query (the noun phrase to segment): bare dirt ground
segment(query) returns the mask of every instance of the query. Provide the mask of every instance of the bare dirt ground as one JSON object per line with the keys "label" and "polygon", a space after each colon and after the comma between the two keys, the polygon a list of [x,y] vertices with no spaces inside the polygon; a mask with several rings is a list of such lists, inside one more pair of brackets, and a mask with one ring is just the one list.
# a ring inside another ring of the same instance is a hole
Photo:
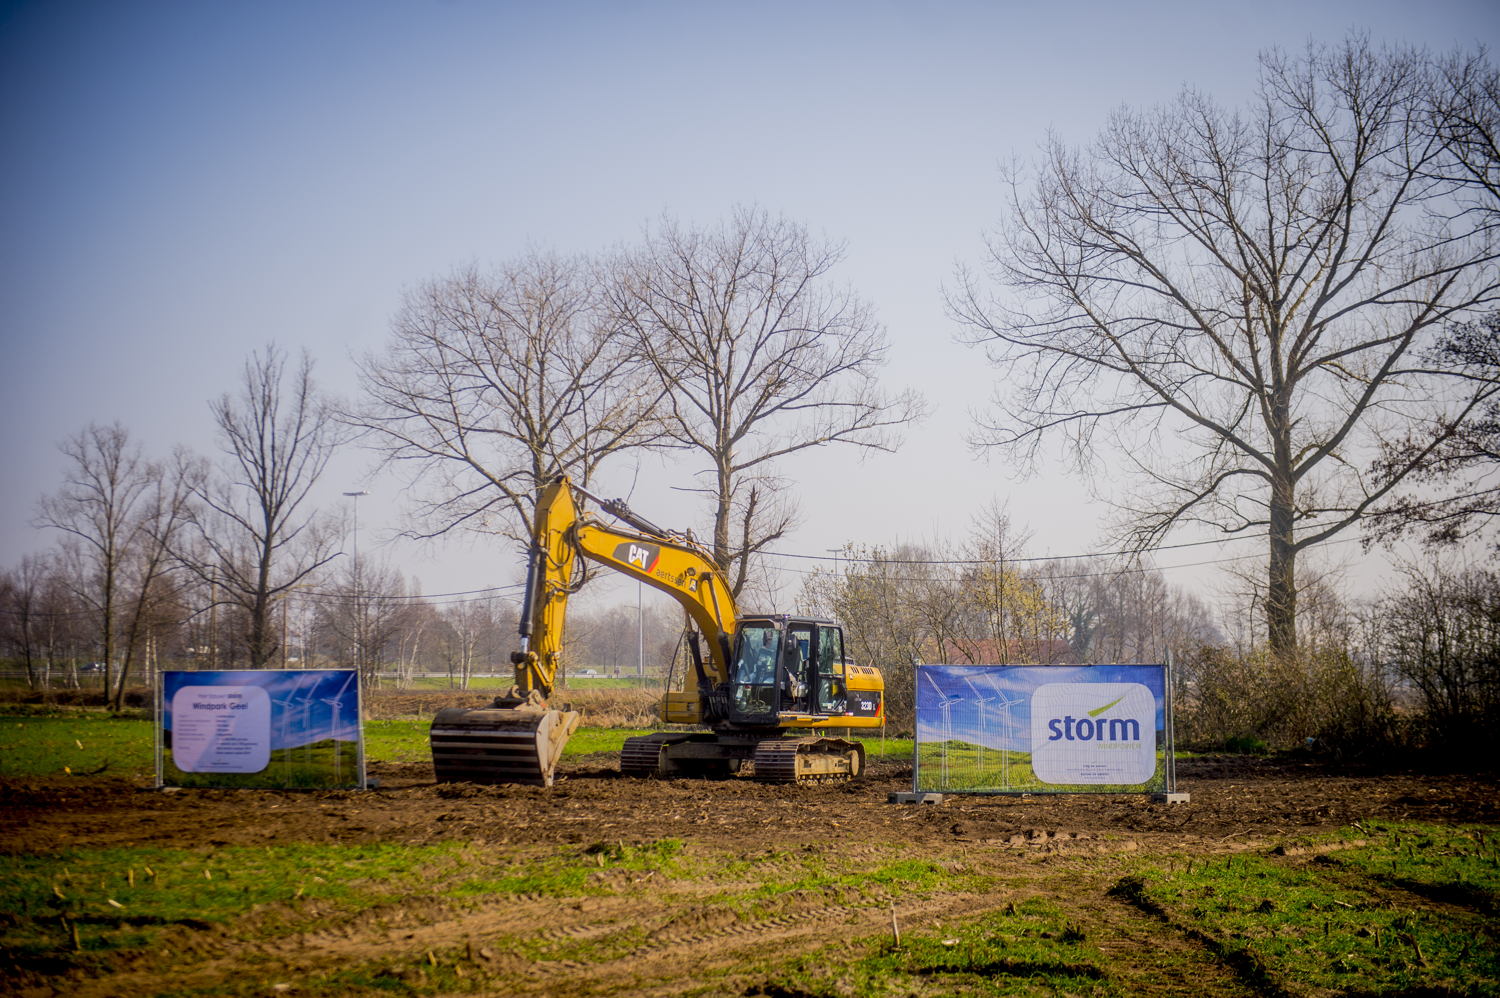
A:
{"label": "bare dirt ground", "polygon": [[621,779],[609,756],[565,760],[554,788],[434,785],[430,765],[370,765],[370,775],[380,786],[367,791],[160,791],[120,781],[0,785],[0,837],[8,853],[46,853],[64,843],[75,848],[121,845],[257,845],[298,841],[424,843],[452,839],[503,844],[637,843],[675,837],[714,849],[739,850],[751,845],[827,844],[833,834],[872,845],[945,846],[958,842],[1032,848],[1167,849],[1187,853],[1238,848],[1378,817],[1440,822],[1500,823],[1500,789],[1493,780],[1466,776],[1405,774],[1340,775],[1316,766],[1239,757],[1187,759],[1179,763],[1179,788],[1192,796],[1188,805],[1158,804],[1137,796],[949,797],[938,806],[889,805],[888,793],[910,789],[910,766],[876,762],[856,784],[806,788],[762,785],[744,778],[725,781],[646,781]]}
{"label": "bare dirt ground", "polygon": [[[1207,954],[1106,893],[1126,858],[1139,853],[1197,855],[1272,848],[1302,836],[1373,818],[1500,824],[1500,788],[1493,779],[1456,776],[1337,773],[1313,764],[1236,757],[1188,759],[1179,764],[1179,789],[1191,794],[1190,804],[1159,804],[1140,797],[950,797],[940,805],[889,805],[888,793],[910,789],[910,767],[884,762],[855,784],[809,788],[760,785],[744,778],[722,781],[645,781],[620,778],[612,759],[601,756],[567,761],[554,788],[435,785],[429,765],[371,765],[378,787],[364,792],[160,791],[124,782],[0,784],[0,854],[45,854],[64,847],[140,846],[258,846],[296,842],[419,843],[459,840],[503,858],[536,847],[683,840],[684,855],[717,864],[728,857],[754,865],[791,849],[818,854],[846,868],[900,853],[1000,875],[1009,887],[1001,894],[867,892],[790,897],[774,917],[745,919],[701,896],[726,886],[710,875],[692,883],[619,879],[612,894],[569,900],[521,895],[457,906],[438,894],[331,920],[325,927],[271,943],[253,944],[255,915],[236,927],[183,927],[164,951],[125,959],[105,977],[26,982],[25,993],[82,995],[153,994],[171,988],[296,995],[298,979],[362,961],[392,960],[392,979],[411,979],[412,955],[457,960],[464,991],[479,983],[481,993],[527,995],[785,994],[740,970],[771,951],[812,954],[840,940],[888,931],[893,909],[908,930],[922,930],[1037,895],[1066,896],[1107,953],[1121,953],[1116,983],[1124,993],[1221,995],[1257,993]],[[624,927],[636,927],[640,942],[605,959],[527,957],[492,941],[527,934],[562,945],[618,936]],[[1182,950],[1171,972],[1123,956],[1164,947]]]}

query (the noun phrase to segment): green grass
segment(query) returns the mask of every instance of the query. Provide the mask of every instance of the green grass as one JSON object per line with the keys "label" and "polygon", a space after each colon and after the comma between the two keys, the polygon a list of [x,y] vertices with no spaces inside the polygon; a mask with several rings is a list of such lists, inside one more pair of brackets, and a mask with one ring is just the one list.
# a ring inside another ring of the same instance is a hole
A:
{"label": "green grass", "polygon": [[902,858],[849,871],[831,867],[822,853],[772,850],[762,856],[724,865],[717,874],[720,881],[739,884],[712,896],[711,900],[745,917],[761,917],[778,912],[789,896],[803,894],[818,895],[846,905],[859,903],[896,892],[909,895],[923,893],[943,886],[977,890],[988,884],[987,878],[951,874],[931,860]]}
{"label": "green grass", "polygon": [[901,932],[899,946],[892,935],[858,941],[851,959],[830,964],[826,954],[799,958],[760,987],[763,993],[854,996],[858,998],[900,998],[915,994],[941,994],[947,996],[1034,995],[1113,995],[1121,993],[1107,979],[1108,962],[1084,929],[1071,923],[1061,906],[1042,900],[1028,900],[955,926],[943,933]]}
{"label": "green grass", "polygon": [[284,846],[180,849],[150,847],[64,851],[56,854],[7,857],[0,870],[0,947],[12,967],[39,974],[106,969],[109,955],[157,946],[164,932],[236,923],[236,932],[245,932],[244,915],[259,914],[249,937],[274,938],[326,924],[329,919],[386,904],[398,906],[416,896],[441,897],[458,908],[501,895],[587,896],[615,891],[601,876],[612,873],[683,875],[681,840],[668,839],[646,844],[598,843],[584,847],[509,855],[498,865],[491,850],[458,841],[421,846],[370,844],[353,846],[298,844]]}
{"label": "green grass", "polygon": [[0,868],[0,910],[11,916],[0,921],[0,947],[21,967],[50,972],[72,964],[90,965],[99,954],[151,946],[166,927],[200,928],[226,923],[261,905],[290,905],[277,931],[288,931],[311,924],[317,917],[307,905],[317,901],[345,911],[395,899],[424,882],[424,869],[436,859],[457,853],[460,843],[425,846],[373,844],[351,846],[301,844],[263,848],[245,847],[187,849],[147,847],[63,851],[55,854],[8,856]]}
{"label": "green grass", "polygon": [[679,858],[684,844],[679,840],[667,839],[645,845],[595,843],[581,850],[532,857],[485,869],[447,888],[453,897],[489,897],[497,894],[559,896],[583,896],[609,892],[595,877],[600,871],[615,870],[640,873],[650,871],[671,874],[680,873]]}
{"label": "green grass", "polygon": [[1306,863],[1259,855],[1218,858],[1176,871],[1148,869],[1119,881],[1114,892],[1204,940],[1258,987],[1276,989],[1298,984],[1335,991],[1388,994],[1424,989],[1459,995],[1500,993],[1500,936],[1493,915],[1500,874],[1500,837],[1492,830],[1390,824],[1348,831],[1345,843],[1363,841],[1365,846],[1328,850]]}
{"label": "green grass", "polygon": [[155,779],[153,722],[136,718],[113,718],[101,711],[56,716],[2,716],[0,723],[0,778],[13,780],[40,777],[77,776],[98,776]]}
{"label": "green grass", "polygon": [[[526,870],[526,876],[476,880],[446,888],[466,895],[491,889],[564,898],[605,895],[636,897],[641,882],[649,883],[654,897],[692,913],[716,912],[735,925],[745,926],[776,919],[800,901],[802,907],[878,907],[893,893],[908,901],[960,885],[979,891],[993,885],[990,879],[963,871],[951,872],[936,863],[893,856],[872,863],[842,863],[837,855],[819,851],[769,851],[750,860],[685,854],[683,843],[671,839],[642,845],[596,844],[580,850],[533,856],[500,871]],[[476,966],[471,945],[434,949],[423,954],[343,969],[304,983],[311,993],[495,993],[496,981],[466,974],[463,968]],[[485,946],[537,962],[603,963],[628,957],[658,941],[660,930],[645,922],[627,919],[588,933],[536,932],[486,938]],[[840,941],[839,952],[859,951],[866,943]],[[724,994],[719,984],[707,986],[704,994]],[[706,882],[721,888],[706,894],[700,889]],[[770,963],[780,968],[785,961],[773,954]],[[876,950],[880,942],[867,941]]]}
{"label": "green grass", "polygon": [[659,676],[586,677],[566,676],[563,681],[562,689],[581,690],[614,689],[660,689],[665,681]]}
{"label": "green grass", "polygon": [[1453,828],[1373,822],[1351,833],[1372,834],[1368,847],[1332,855],[1332,862],[1351,871],[1356,871],[1373,880],[1437,901],[1464,906],[1500,917],[1500,834],[1493,829],[1474,827]]}
{"label": "green grass", "polygon": [[[151,719],[111,717],[99,709],[85,712],[71,711],[52,715],[0,716],[0,779],[20,780],[42,777],[118,777],[154,780],[154,723]],[[397,763],[424,763],[430,761],[427,718],[404,718],[364,722],[366,762]],[[564,749],[565,757],[619,752],[626,739],[655,729],[599,728],[584,726],[573,735]],[[863,737],[868,759],[909,760],[912,750],[912,739]],[[280,765],[274,759],[269,771],[274,774]]]}

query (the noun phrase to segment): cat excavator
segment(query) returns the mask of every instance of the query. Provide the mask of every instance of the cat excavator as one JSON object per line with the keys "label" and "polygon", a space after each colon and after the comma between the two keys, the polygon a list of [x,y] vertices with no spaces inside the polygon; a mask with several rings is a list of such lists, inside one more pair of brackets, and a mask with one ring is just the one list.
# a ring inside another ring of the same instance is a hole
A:
{"label": "cat excavator", "polygon": [[[842,629],[830,620],[779,614],[741,614],[720,566],[690,534],[662,529],[631,511],[622,500],[601,499],[560,475],[540,492],[520,626],[520,650],[512,655],[515,685],[489,708],[440,710],[431,725],[430,744],[437,781],[551,786],[564,744],[580,723],[579,712],[550,702],[561,663],[567,603],[582,579],[580,559],[623,573],[675,598],[691,621],[686,640],[691,666],[682,690],[668,690],[658,709],[663,723],[699,728],[664,731],[627,739],[619,762],[623,776],[730,777],[749,764],[756,780],[780,783],[843,781],[860,776],[864,767],[864,746],[848,737],[787,734],[794,729],[870,729],[884,724],[883,678],[877,669],[847,661]],[[581,497],[591,500],[624,527],[608,524],[580,507]]]}

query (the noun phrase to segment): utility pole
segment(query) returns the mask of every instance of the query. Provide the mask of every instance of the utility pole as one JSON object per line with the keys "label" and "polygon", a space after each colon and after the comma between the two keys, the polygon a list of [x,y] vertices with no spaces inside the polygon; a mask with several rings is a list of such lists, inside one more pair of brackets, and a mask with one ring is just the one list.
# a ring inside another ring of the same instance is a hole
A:
{"label": "utility pole", "polygon": [[365,672],[364,664],[366,633],[364,609],[362,597],[362,567],[359,554],[358,534],[359,518],[358,512],[359,498],[369,495],[368,490],[344,491],[343,496],[353,499],[353,570],[355,625],[355,662],[357,674],[363,676]]}

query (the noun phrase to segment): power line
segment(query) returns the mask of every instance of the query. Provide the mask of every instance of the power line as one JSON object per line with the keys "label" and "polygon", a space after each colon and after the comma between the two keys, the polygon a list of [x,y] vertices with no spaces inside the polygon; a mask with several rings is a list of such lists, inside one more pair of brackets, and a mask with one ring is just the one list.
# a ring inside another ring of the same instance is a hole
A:
{"label": "power line", "polygon": [[876,563],[921,566],[958,566],[991,565],[998,562],[1013,563],[1034,563],[1128,556],[1138,556],[1147,553],[1207,546],[1218,546],[1244,540],[1266,539],[1269,533],[1155,546],[1144,550],[1120,550],[1044,556],[1019,556],[998,558],[946,559],[913,559],[862,557],[854,557],[843,555],[814,555],[786,552],[760,552],[766,557],[864,564]]}
{"label": "power line", "polygon": [[[866,564],[879,563],[885,564],[938,566],[989,565],[1002,561],[1008,563],[1035,563],[1113,557],[1132,557],[1154,552],[1186,549],[1207,546],[1220,546],[1241,541],[1265,540],[1271,535],[1267,532],[1153,546],[1142,550],[1126,549],[1122,550],[1043,556],[1019,556],[1000,559],[990,558],[966,559],[911,559],[855,557],[840,555],[815,555],[799,553],[767,551],[758,553],[764,557]],[[1411,505],[1405,510],[1418,510],[1442,507],[1450,504],[1500,493],[1500,486],[1459,495],[1445,497]],[[1377,519],[1386,514],[1378,513],[1363,514],[1365,519]],[[1322,543],[1346,543],[1347,539],[1340,538]],[[1316,519],[1319,514],[1312,512],[1306,519]],[[1241,555],[1226,560],[1240,560]],[[1213,564],[1218,562],[1205,562],[1196,564]]]}
{"label": "power line", "polygon": [[[512,585],[448,593],[426,594],[388,594],[360,593],[360,599],[392,601],[409,600],[441,600],[453,597],[475,597],[479,599],[490,598],[483,594],[499,594],[513,592],[524,588],[524,584],[510,584]],[[321,599],[342,600],[352,598],[352,594],[297,589],[291,595]],[[454,600],[461,603],[466,600]]]}
{"label": "power line", "polygon": [[[1216,565],[1265,557],[1263,551],[1244,554],[1197,562],[1162,566],[1155,565],[1117,566],[1097,571],[1066,574],[1048,574],[1028,575],[1026,579],[1038,581],[1058,581],[1155,572],[1165,573],[1183,569]],[[1063,558],[1016,558],[981,560],[934,560],[860,559],[845,558],[836,560],[857,564],[948,567],[987,566],[1001,564],[1047,562],[1068,560]],[[883,576],[880,580],[898,583],[914,583],[940,581],[932,578]],[[809,570],[781,567],[780,571],[806,576],[816,574],[822,569],[816,568]],[[1324,546],[1353,543],[1360,539],[1352,537],[1325,541]],[[960,581],[959,576],[944,576],[941,581]],[[1070,557],[1106,557],[1104,555]]]}

